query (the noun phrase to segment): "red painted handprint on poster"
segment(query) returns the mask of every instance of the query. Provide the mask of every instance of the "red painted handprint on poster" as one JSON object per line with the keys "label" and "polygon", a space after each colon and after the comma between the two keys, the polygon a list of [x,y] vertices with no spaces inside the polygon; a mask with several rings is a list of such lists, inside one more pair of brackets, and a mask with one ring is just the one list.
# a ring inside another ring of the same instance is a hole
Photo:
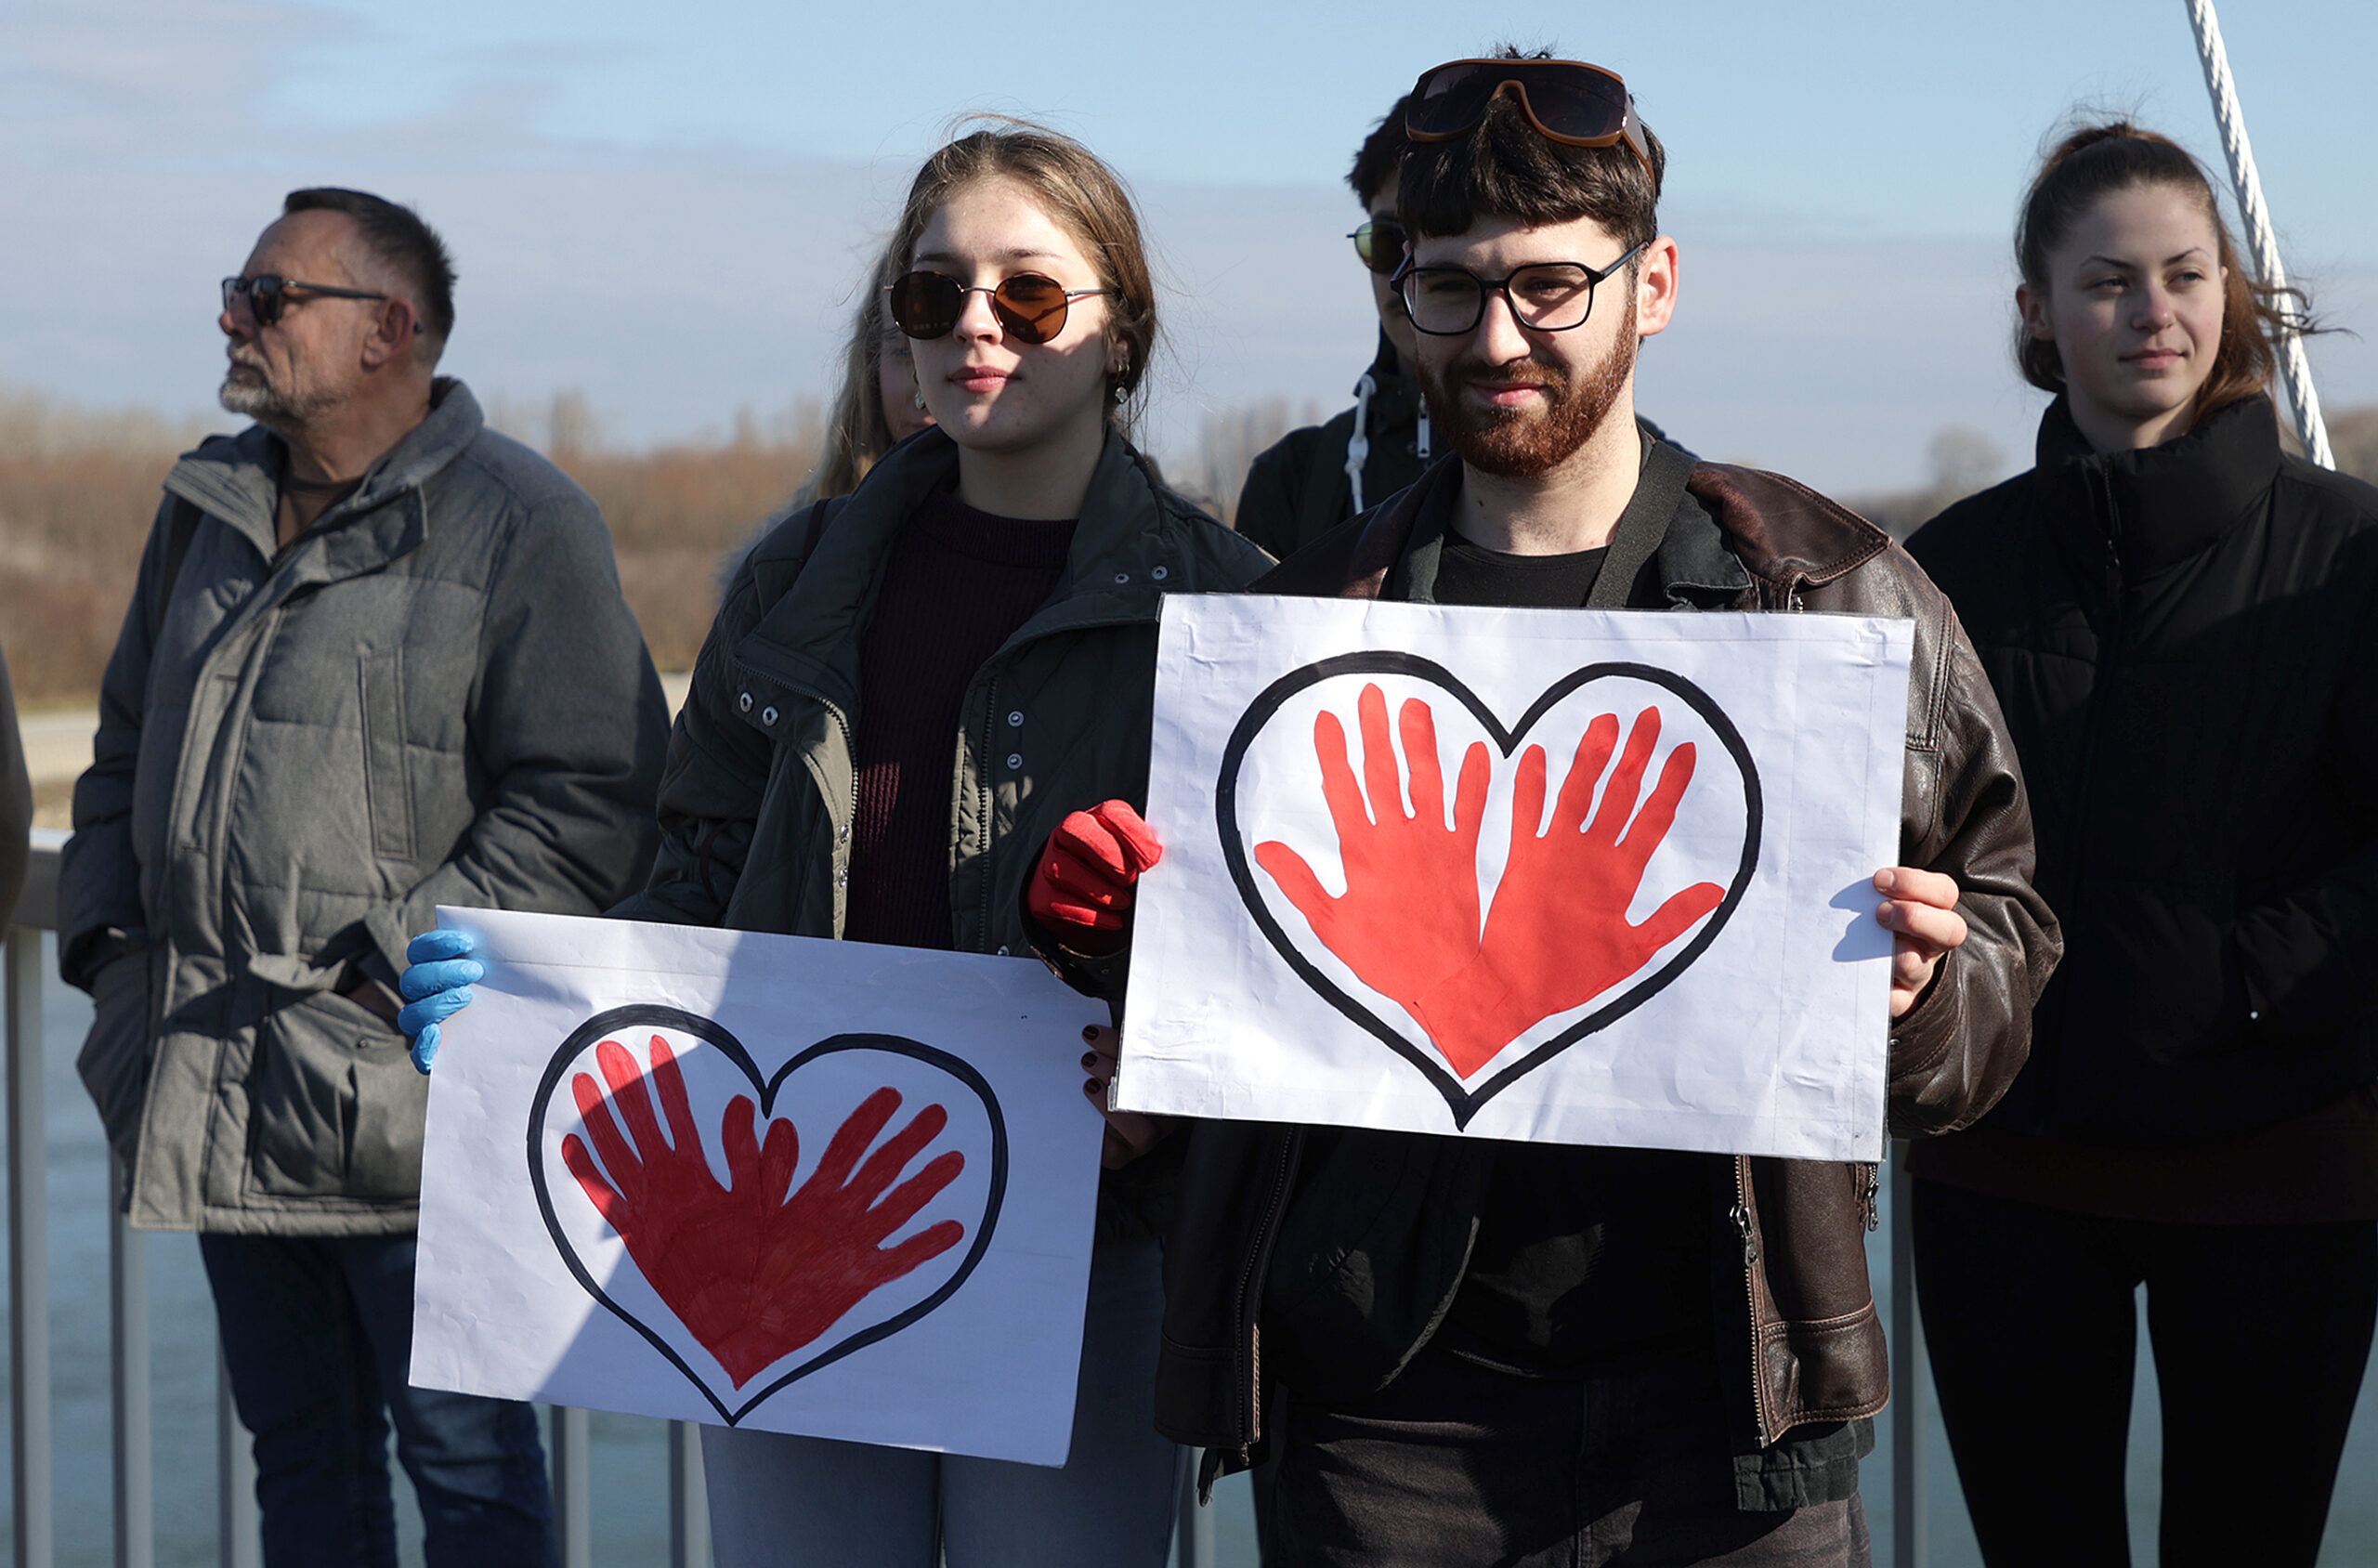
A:
{"label": "red painted handprint on poster", "polygon": [[[1341,722],[1324,711],[1313,728],[1324,792],[1339,841],[1347,891],[1333,898],[1300,855],[1276,840],[1255,845],[1255,859],[1325,944],[1367,986],[1403,1005],[1458,1076],[1468,1078],[1536,1022],[1585,1004],[1638,971],[1721,903],[1724,889],[1706,882],[1674,894],[1640,924],[1627,918],[1652,856],[1666,838],[1695,770],[1695,750],[1689,741],[1672,749],[1647,800],[1641,790],[1662,727],[1656,705],[1640,711],[1618,757],[1618,718],[1603,713],[1587,726],[1542,832],[1548,761],[1542,746],[1528,746],[1516,767],[1509,856],[1482,931],[1476,854],[1491,774],[1486,746],[1474,743],[1465,754],[1448,827],[1433,715],[1425,700],[1407,699],[1399,716],[1406,764],[1400,769],[1390,743],[1386,696],[1370,683],[1358,699],[1365,779],[1354,779]],[[1406,771],[1414,810],[1402,806]]]}
{"label": "red painted handprint on poster", "polygon": [[633,1056],[614,1039],[601,1039],[595,1054],[608,1094],[583,1072],[572,1076],[571,1091],[594,1153],[574,1133],[563,1139],[561,1156],[581,1190],[620,1236],[648,1283],[739,1387],[773,1364],[821,1337],[868,1295],[959,1245],[965,1226],[945,1220],[889,1248],[882,1245],[957,1178],[966,1163],[961,1152],[944,1152],[903,1181],[902,1172],[942,1131],[948,1118],[940,1104],[928,1105],[860,1163],[903,1103],[896,1090],[878,1089],[843,1120],[807,1182],[788,1193],[799,1158],[798,1135],[790,1120],[772,1119],[762,1141],[754,1100],[738,1094],[724,1110],[721,1133],[729,1180],[722,1185],[706,1158],[681,1071],[664,1039],[650,1036],[650,1082],[658,1091],[667,1134]]}

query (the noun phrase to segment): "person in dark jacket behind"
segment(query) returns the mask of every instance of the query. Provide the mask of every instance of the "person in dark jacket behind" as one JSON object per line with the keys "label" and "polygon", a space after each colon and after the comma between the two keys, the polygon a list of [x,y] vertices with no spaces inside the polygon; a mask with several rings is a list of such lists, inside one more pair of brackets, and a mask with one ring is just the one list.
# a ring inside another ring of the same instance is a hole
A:
{"label": "person in dark jacket behind", "polygon": [[1376,357],[1355,385],[1355,405],[1322,425],[1295,429],[1254,460],[1237,500],[1234,527],[1277,557],[1285,556],[1415,481],[1434,455],[1431,419],[1412,373],[1414,333],[1392,280],[1405,256],[1405,232],[1397,214],[1399,163],[1407,145],[1404,129],[1405,101],[1401,98],[1362,144],[1347,178],[1365,215],[1352,238],[1356,256],[1367,271],[1379,325]]}
{"label": "person in dark jacket behind", "polygon": [[[1167,1312],[1156,1413],[1162,1430],[1208,1449],[1209,1475],[1279,1454],[1265,1560],[1281,1565],[1858,1564],[1868,1551],[1856,1473],[1887,1392],[1886,1358],[1863,1255],[1876,1178],[1872,1166],[1210,1121],[1195,1127],[1167,1256]],[[1614,74],[1574,61],[1456,61],[1421,78],[1401,182],[1415,264],[1405,279],[1428,397],[1455,451],[1398,497],[1332,532],[1261,580],[1257,591],[1470,605],[1872,614],[1914,621],[1900,864],[1875,877],[1877,917],[1896,935],[1888,1070],[1889,1124],[1904,1135],[1958,1127],[1985,1111],[2022,1061],[2031,1006],[2056,950],[2053,921],[2032,887],[2028,808],[1990,689],[1943,599],[1881,531],[1786,478],[1702,464],[1632,418],[1635,354],[1675,308],[1678,251],[1655,222],[1664,156]]]}
{"label": "person in dark jacket behind", "polygon": [[395,1561],[388,1428],[421,1507],[430,1568],[557,1561],[536,1415],[526,1404],[411,1388],[408,1376],[425,1091],[392,1023],[407,937],[445,904],[593,915],[638,886],[650,863],[668,713],[594,503],[546,460],[486,427],[469,389],[434,371],[453,322],[452,269],[441,241],[412,210],[356,190],[294,191],[223,294],[224,406],[257,423],[185,455],[170,474],[103,687],[92,766],[78,779],[59,882],[59,969],[96,1003],[78,1066],[125,1178],[118,1197],[135,1227],[198,1230],[234,1403],[254,1441],[267,1564]]}
{"label": "person in dark jacket behind", "polygon": [[1983,1553],[1993,1565],[2127,1561],[2124,1469],[2137,1287],[2144,1284],[2164,1418],[2161,1553],[2164,1564],[2312,1564],[2378,1307],[2378,490],[2284,454],[2267,387],[2286,303],[2250,280],[2195,161],[2164,137],[2119,123],[2082,127],[2056,148],[2033,183],[2018,232],[2020,368],[2055,399],[2041,420],[2034,469],[1948,509],[1910,547],[1954,601],[1998,692],[2034,795],[2042,888],[2063,918],[2069,956],[2037,1008],[2031,1065],[1979,1127],[1915,1152],[1914,1237],[1923,1311],[1943,1414]]}

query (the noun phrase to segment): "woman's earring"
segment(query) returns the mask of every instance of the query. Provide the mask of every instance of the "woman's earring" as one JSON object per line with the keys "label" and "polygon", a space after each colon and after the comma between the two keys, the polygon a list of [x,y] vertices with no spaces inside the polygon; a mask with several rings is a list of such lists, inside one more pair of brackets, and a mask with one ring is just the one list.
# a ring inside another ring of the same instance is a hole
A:
{"label": "woman's earring", "polygon": [[1119,405],[1128,399],[1130,388],[1126,385],[1117,382],[1111,389],[1111,394],[1114,401]]}
{"label": "woman's earring", "polygon": [[911,401],[915,410],[919,412],[927,412],[927,404],[921,394],[921,389],[912,391]]}

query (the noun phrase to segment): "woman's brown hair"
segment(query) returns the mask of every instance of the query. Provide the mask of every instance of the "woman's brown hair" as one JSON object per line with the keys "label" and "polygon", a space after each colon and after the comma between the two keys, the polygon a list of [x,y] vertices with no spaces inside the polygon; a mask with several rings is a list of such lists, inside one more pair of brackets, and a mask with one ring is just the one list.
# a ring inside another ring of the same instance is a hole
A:
{"label": "woman's brown hair", "polygon": [[865,293],[854,316],[845,349],[841,380],[817,465],[795,497],[796,502],[811,502],[850,493],[892,444],[892,433],[883,412],[879,372],[892,326],[885,309],[885,291],[898,272],[896,253],[887,247],[870,271]]}
{"label": "woman's brown hair", "polygon": [[904,270],[934,213],[958,189],[985,178],[1009,177],[1030,189],[1050,216],[1080,242],[1105,290],[1110,338],[1122,354],[1122,369],[1107,377],[1114,419],[1129,428],[1128,401],[1142,385],[1157,338],[1154,287],[1137,210],[1124,183],[1103,161],[1073,138],[1025,121],[985,115],[995,124],[953,140],[928,158],[913,181],[889,248]]}
{"label": "woman's brown hair", "polygon": [[[2254,280],[2221,216],[2213,186],[2198,160],[2171,139],[2124,120],[2081,124],[2048,150],[2026,199],[2015,235],[2016,260],[2025,286],[2043,298],[2050,292],[2049,255],[2100,200],[2122,189],[2160,185],[2180,189],[2200,202],[2216,236],[2217,256],[2225,279],[2223,327],[2213,367],[2197,398],[2198,418],[2267,389],[2275,372],[2274,340],[2283,333],[2315,331],[2302,291],[2268,287]],[[2065,375],[2057,345],[2032,336],[2019,324],[2016,358],[2026,381],[2053,394],[2065,391]]]}

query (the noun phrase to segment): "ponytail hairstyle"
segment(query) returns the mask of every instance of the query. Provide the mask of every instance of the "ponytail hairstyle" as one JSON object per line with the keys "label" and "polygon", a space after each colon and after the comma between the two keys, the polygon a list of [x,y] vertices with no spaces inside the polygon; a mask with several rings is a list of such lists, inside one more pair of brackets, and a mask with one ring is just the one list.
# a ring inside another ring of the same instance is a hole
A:
{"label": "ponytail hairstyle", "polygon": [[915,177],[890,244],[887,265],[896,276],[909,268],[919,241],[937,209],[960,189],[981,180],[1005,176],[1028,188],[1049,216],[1081,245],[1104,288],[1110,346],[1120,350],[1122,369],[1107,377],[1110,417],[1128,432],[1134,413],[1130,402],[1143,385],[1157,337],[1155,290],[1137,210],[1120,176],[1081,143],[1027,121],[1001,116],[979,116],[993,124],[950,141],[926,160]]}
{"label": "ponytail hairstyle", "polygon": [[[2224,321],[2213,366],[2197,397],[2197,419],[2267,389],[2277,366],[2273,342],[2284,334],[2318,331],[2301,290],[2271,288],[2253,279],[2221,216],[2213,186],[2198,160],[2170,138],[2122,119],[2077,125],[2047,152],[2026,197],[2015,236],[2016,259],[2022,281],[2035,295],[2045,298],[2050,291],[2049,255],[2099,201],[2118,191],[2147,186],[2175,187],[2200,203],[2215,232],[2224,281]],[[2065,374],[2057,344],[2033,337],[2019,323],[2016,345],[2017,364],[2027,382],[2054,395],[2065,391]]]}

